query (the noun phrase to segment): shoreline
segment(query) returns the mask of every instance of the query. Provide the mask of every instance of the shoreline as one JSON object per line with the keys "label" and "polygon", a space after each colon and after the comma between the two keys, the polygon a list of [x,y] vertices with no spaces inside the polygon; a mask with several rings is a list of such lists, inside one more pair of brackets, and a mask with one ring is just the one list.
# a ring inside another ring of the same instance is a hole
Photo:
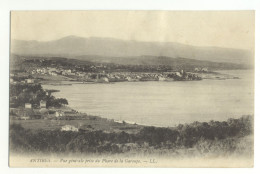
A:
{"label": "shoreline", "polygon": [[[116,119],[110,118],[104,115],[100,114],[91,114],[91,115],[99,117],[110,120],[113,120],[118,123],[122,123],[124,122],[130,124],[136,124],[142,126],[147,126],[164,127],[174,127],[179,124],[180,124],[180,122],[176,122],[175,124],[171,125],[164,125],[156,124],[158,125],[150,124],[140,123],[137,121],[130,121],[123,119]],[[79,84],[83,84],[81,85],[88,84],[114,84],[118,82],[108,82],[104,83],[90,82],[83,82],[75,81],[69,85]],[[180,82],[187,82],[185,81],[136,81],[138,82],[134,81],[134,82],[139,83],[145,82],[150,83],[148,82],[163,83]],[[218,72],[213,72],[215,73],[209,73],[211,74],[219,76],[220,75],[232,77],[233,78],[227,78],[230,80],[236,80],[238,79],[234,79],[232,75],[226,74],[222,74]],[[60,85],[46,84],[42,84],[44,87],[44,85],[57,86],[63,86],[62,81]],[[236,114],[231,117],[228,118],[237,118],[239,114]],[[219,79],[212,78],[210,79],[203,79],[206,80],[221,80]],[[122,81],[122,82],[126,83],[130,83],[133,81]],[[78,111],[88,115],[89,113],[87,112]],[[222,121],[226,119],[224,118],[219,119],[221,120],[216,120],[218,121]],[[71,81],[67,81],[64,83],[69,83]],[[205,121],[210,121],[210,119],[208,120],[202,120]],[[181,123],[183,124],[185,124],[186,123]],[[68,84],[64,85],[66,86]],[[189,122],[190,123],[194,121]],[[208,74],[207,72],[206,74]],[[243,115],[242,113],[241,115]],[[249,115],[251,115],[250,113]]]}
{"label": "shoreline", "polygon": [[73,78],[69,80],[68,79],[58,80],[44,79],[46,80],[40,80],[39,84],[40,82],[43,86],[44,85],[63,86],[77,84],[110,84],[132,82],[174,82],[189,82],[193,81],[210,80],[227,80],[232,79],[236,80],[242,78],[237,76],[225,73],[223,73],[220,71],[211,71],[213,72],[203,73],[195,73],[201,77],[201,79],[195,80],[189,80],[185,79],[181,80],[177,80],[171,79],[167,80],[160,80],[156,79],[150,80],[133,80],[127,81],[129,80],[110,81],[87,81],[80,79],[73,79]]}
{"label": "shoreline", "polygon": [[[68,105],[66,109],[70,108],[70,110],[73,110],[82,115],[84,115],[92,117],[98,117],[101,119],[105,119],[108,121],[112,121],[116,123],[122,124],[126,123],[125,124],[143,126],[165,127],[174,127],[179,124],[181,123],[179,122],[174,123],[176,124],[170,125],[162,125],[158,124],[156,125],[150,124],[138,123],[138,121],[130,121],[122,119],[115,119],[107,117],[103,115],[97,114],[99,115],[93,114],[93,115],[88,113],[88,112],[77,111]],[[66,86],[76,84],[114,84],[118,82],[108,82],[104,83],[100,82],[85,82],[73,80],[59,81],[58,84],[57,81],[49,81],[41,80],[40,83],[43,87],[44,85],[57,86]],[[138,83],[145,82],[156,82],[160,83],[161,82],[165,83],[178,82],[183,82],[190,81],[192,80],[179,81],[175,81],[171,80],[173,81],[119,81],[122,82],[128,83],[135,82],[140,82]],[[233,77],[232,75],[226,74],[222,74],[219,72],[211,72],[209,73],[202,73],[205,74],[209,74],[213,77],[210,79],[214,80],[218,80],[220,79],[212,78],[216,76],[214,75],[220,76],[220,75],[224,76]],[[54,92],[60,92],[59,90],[55,90],[48,88],[50,89],[45,89],[43,90],[48,90]],[[238,118],[235,116],[231,118]],[[219,121],[223,121],[224,119],[219,120]],[[56,110],[60,108],[55,108]],[[235,79],[233,78],[228,78],[231,79]],[[211,80],[209,79],[204,79],[207,80]],[[52,83],[55,82],[56,82],[56,83]],[[209,120],[204,120],[207,121]]]}

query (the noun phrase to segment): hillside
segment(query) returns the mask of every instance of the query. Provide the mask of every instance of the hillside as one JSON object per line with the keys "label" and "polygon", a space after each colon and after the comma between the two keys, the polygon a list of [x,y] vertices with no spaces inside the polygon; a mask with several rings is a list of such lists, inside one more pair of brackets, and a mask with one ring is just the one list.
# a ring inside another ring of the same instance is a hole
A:
{"label": "hillside", "polygon": [[92,62],[101,63],[115,63],[123,65],[158,65],[162,65],[174,67],[181,67],[189,69],[197,67],[207,67],[212,70],[231,69],[246,69],[251,67],[248,65],[232,63],[215,62],[209,61],[198,60],[194,59],[183,58],[177,57],[179,58],[175,58],[163,56],[148,56],[128,57],[123,57],[125,58],[117,57],[107,57],[95,56],[91,56],[87,55],[89,56],[80,56],[76,58],[82,60],[87,60]]}
{"label": "hillside", "polygon": [[[142,57],[145,55],[157,57],[162,57],[179,58],[179,57],[192,59],[199,60],[217,62],[226,62],[231,63],[253,65],[253,53],[246,50],[225,48],[213,47],[199,47],[170,42],[150,42],[130,41],[108,38],[94,38],[96,37],[86,38],[73,36],[69,36],[56,40],[43,42],[35,41],[11,40],[11,53],[15,54],[24,55],[50,56],[69,57],[84,59],[85,58],[89,58],[91,56],[81,56],[84,55],[95,55],[97,59],[99,57],[115,57],[107,61],[119,62],[124,63],[123,59],[127,58],[128,59],[132,57]],[[131,59],[139,64],[142,64],[143,59]],[[103,58],[102,61],[105,61]]]}
{"label": "hillside", "polygon": [[[31,64],[27,60],[35,60],[40,59],[51,60],[50,64],[63,65],[97,65],[101,63],[115,70],[114,68],[118,68],[122,70],[133,70],[132,67],[154,67],[153,70],[158,68],[162,66],[169,67],[173,70],[178,71],[182,69],[186,70],[191,71],[199,67],[201,68],[206,67],[210,70],[224,70],[245,69],[249,69],[250,66],[243,64],[226,63],[218,62],[205,61],[185,58],[175,58],[159,56],[149,56],[127,57],[122,58],[120,57],[113,57],[93,56],[87,55],[89,56],[67,57],[63,57],[41,56],[24,56],[11,54],[10,65],[11,65],[10,69],[13,70],[22,68],[23,69],[30,68]],[[114,66],[116,65],[121,65],[118,67]]]}

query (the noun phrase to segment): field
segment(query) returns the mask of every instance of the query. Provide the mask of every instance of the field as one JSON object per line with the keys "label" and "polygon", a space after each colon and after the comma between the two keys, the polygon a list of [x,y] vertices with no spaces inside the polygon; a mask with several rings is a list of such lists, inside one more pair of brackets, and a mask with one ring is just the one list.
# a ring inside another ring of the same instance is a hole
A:
{"label": "field", "polygon": [[67,125],[71,125],[81,129],[86,130],[92,131],[101,130],[107,132],[119,132],[124,131],[128,133],[136,133],[140,131],[140,130],[143,126],[124,123],[118,123],[112,120],[110,120],[103,118],[94,118],[96,119],[92,119],[72,120],[50,120],[46,119],[24,120],[11,120],[10,122],[11,126],[13,124],[18,124],[25,128],[25,129],[36,130],[60,130],[62,126]]}

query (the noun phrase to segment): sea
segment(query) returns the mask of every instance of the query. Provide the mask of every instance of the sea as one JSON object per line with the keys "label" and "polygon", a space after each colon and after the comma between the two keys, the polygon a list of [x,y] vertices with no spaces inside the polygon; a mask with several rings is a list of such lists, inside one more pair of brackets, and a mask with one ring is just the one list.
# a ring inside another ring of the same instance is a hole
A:
{"label": "sea", "polygon": [[86,84],[77,84],[56,86],[50,85],[43,85],[43,89],[53,89],[61,91],[52,94],[57,98],[67,98],[70,107],[80,112],[111,119],[144,125],[164,127],[172,127],[181,124],[190,123],[196,121],[202,122],[211,120],[222,121],[232,118],[238,118],[244,115],[254,115],[254,74],[252,70],[233,70],[231,71],[218,71],[221,73],[232,75],[240,78],[236,79],[217,80],[207,79],[199,81],[159,81],[137,82],[98,83]]}

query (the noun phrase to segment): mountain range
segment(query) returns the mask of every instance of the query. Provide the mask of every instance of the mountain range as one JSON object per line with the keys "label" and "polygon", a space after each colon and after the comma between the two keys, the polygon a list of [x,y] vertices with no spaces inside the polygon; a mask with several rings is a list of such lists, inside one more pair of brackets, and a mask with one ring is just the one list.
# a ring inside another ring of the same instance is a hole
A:
{"label": "mountain range", "polygon": [[57,40],[41,42],[39,41],[11,40],[11,53],[13,54],[29,56],[55,56],[71,58],[90,61],[96,61],[112,63],[118,63],[125,64],[129,63],[140,64],[148,64],[152,57],[154,64],[159,64],[163,61],[162,57],[167,57],[167,65],[171,59],[180,59],[186,58],[187,60],[192,59],[203,61],[222,62],[247,65],[252,66],[253,64],[253,53],[247,50],[215,47],[201,47],[188,45],[172,42],[153,42],[131,41],[108,38],[104,38],[92,37],[88,38],[73,36],[68,36]]}

